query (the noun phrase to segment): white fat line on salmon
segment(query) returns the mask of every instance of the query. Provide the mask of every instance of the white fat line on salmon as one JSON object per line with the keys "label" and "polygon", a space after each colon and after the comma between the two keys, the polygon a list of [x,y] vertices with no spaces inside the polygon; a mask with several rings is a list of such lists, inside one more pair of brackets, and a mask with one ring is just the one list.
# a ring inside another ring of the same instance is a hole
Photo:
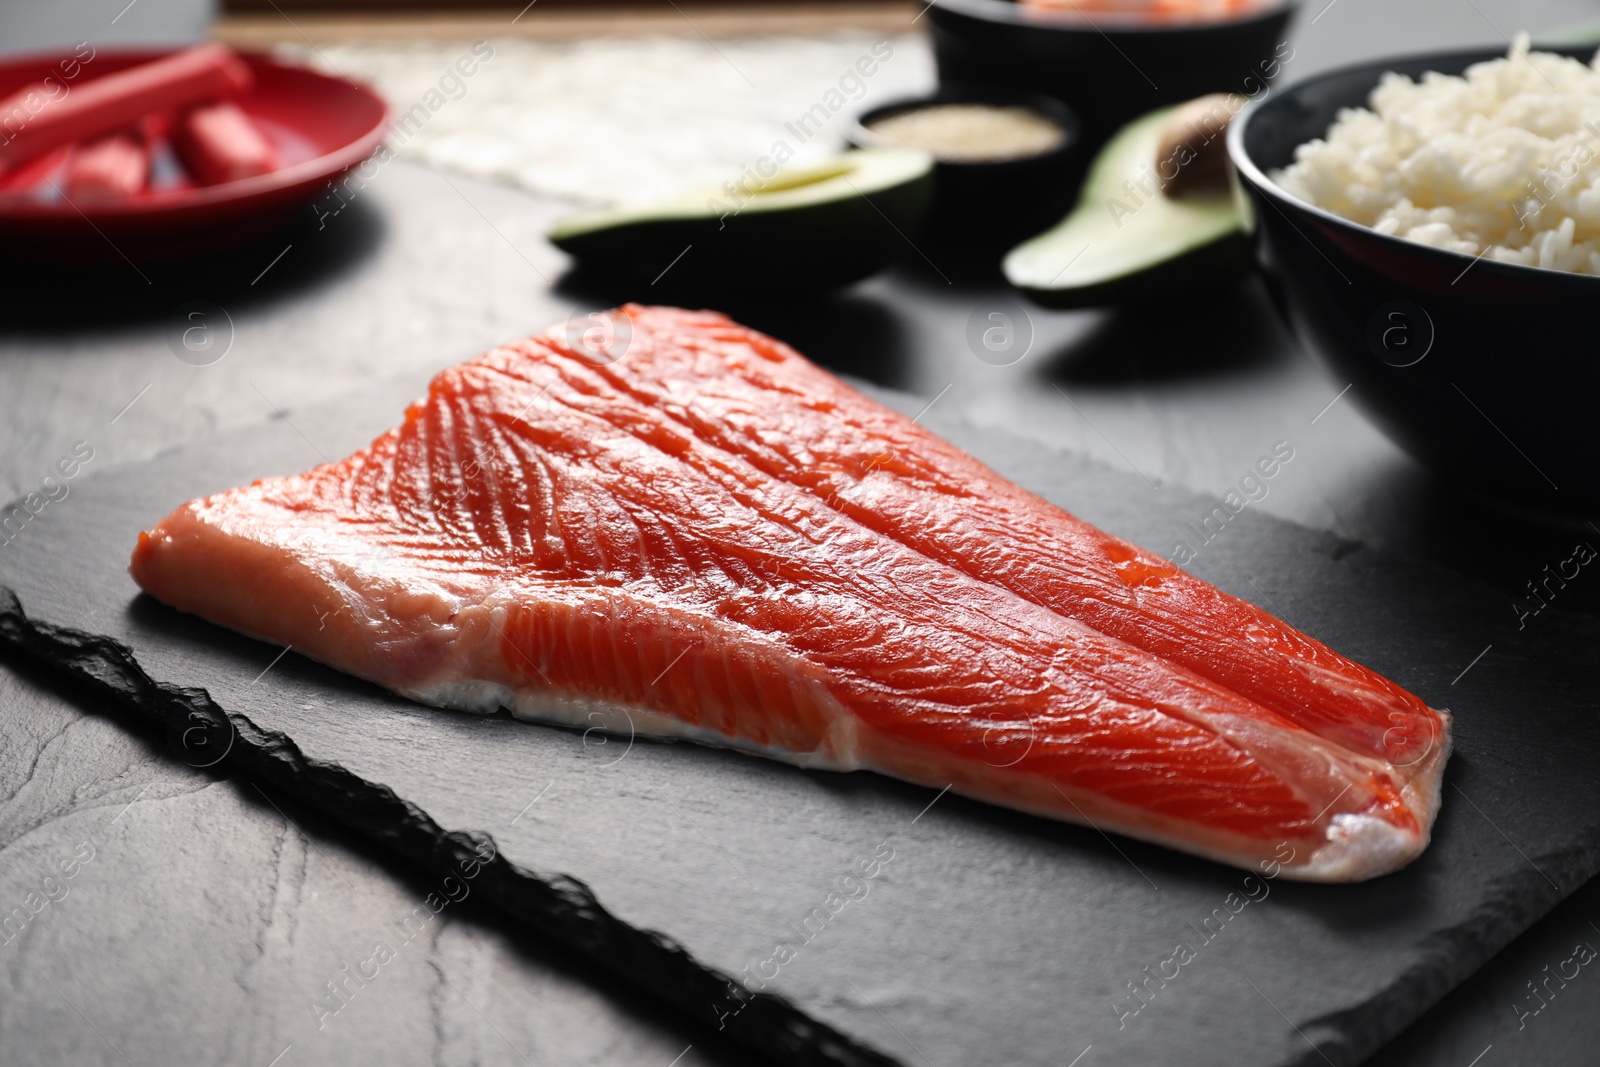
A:
{"label": "white fat line on salmon", "polygon": [[[371,579],[380,575],[383,565],[395,556],[394,550],[386,545],[378,545],[353,556],[341,555],[340,546],[336,539],[326,533],[320,533],[315,540],[320,542],[325,553],[331,558],[341,558],[360,578]],[[324,608],[315,603],[309,605],[318,622],[318,632],[325,630],[328,619],[341,616],[349,605],[339,601],[334,607]],[[268,669],[276,665],[276,659]]]}
{"label": "white fat line on salmon", "polygon": [[29,523],[52,503],[66,499],[70,492],[69,481],[80,473],[82,467],[94,458],[95,450],[85,441],[79,441],[74,444],[70,453],[63,456],[47,470],[38,488],[27,493],[0,512],[0,547],[9,546]]}
{"label": "white fat line on salmon", "polygon": [[1596,558],[1596,550],[1588,541],[1577,543],[1571,555],[1554,566],[1546,564],[1536,578],[1528,580],[1525,585],[1531,600],[1520,602],[1514,599],[1510,605],[1517,617],[1519,631],[1526,628],[1527,620],[1540,614],[1567,584],[1578,577],[1583,567]]}
{"label": "white fat line on salmon", "polygon": [[[461,467],[462,480],[460,485],[453,495],[453,499],[457,501],[464,499],[467,493],[467,482],[478,477],[483,471],[483,462],[492,448],[491,444],[486,443],[478,449]],[[553,380],[544,385],[510,420],[513,424],[521,422],[529,409],[542,398],[554,383]],[[602,313],[594,313],[610,324],[610,317]]]}
{"label": "white fat line on salmon", "polygon": [[1141,977],[1125,982],[1126,996],[1113,996],[1111,1005],[1121,1031],[1127,1026],[1128,1020],[1138,1015],[1153,1002],[1158,993],[1182,975],[1182,969],[1198,959],[1201,951],[1226,929],[1231,920],[1251,904],[1263,902],[1270,894],[1269,882],[1277,877],[1296,857],[1296,850],[1286,841],[1276,845],[1273,858],[1260,861],[1258,865],[1261,875],[1249,874],[1242,879],[1239,889],[1228,893],[1221,904],[1201,919],[1198,927],[1191,920],[1182,940],[1177,942],[1169,955],[1159,960],[1155,965],[1145,964],[1140,970]]}
{"label": "white fat line on salmon", "polygon": [[1294,447],[1285,439],[1273,444],[1270,454],[1261,456],[1238,480],[1238,488],[1228,490],[1219,506],[1214,507],[1198,524],[1189,520],[1185,525],[1193,534],[1199,547],[1192,547],[1188,541],[1179,541],[1168,560],[1179,567],[1187,567],[1198,557],[1199,553],[1227,528],[1228,522],[1251,504],[1265,500],[1270,492],[1269,482],[1297,455]]}
{"label": "white fat line on salmon", "polygon": [[691,649],[686,647],[675,656],[649,684],[652,689]]}
{"label": "white fat line on salmon", "polygon": [[[866,462],[857,483],[892,461],[899,458],[899,454],[892,446],[887,444]],[[838,493],[838,488],[834,483],[829,483],[819,498],[830,508],[838,512],[844,513],[845,505]],[[955,386],[953,382],[948,384],[923,406],[921,410],[909,421],[915,425]],[[761,568],[762,574],[767,574],[767,564],[763,564]]]}
{"label": "white fat line on salmon", "polygon": [[[614,714],[609,714],[596,710],[588,712],[586,718],[596,724],[584,730],[581,739],[584,748],[601,747],[610,743],[610,738],[618,736]],[[622,753],[607,762],[600,764],[602,768],[614,766],[632,752],[636,738],[636,729],[632,714],[625,708],[616,708],[626,718],[628,725],[627,745]],[[596,735],[598,739],[591,742],[591,737]]]}
{"label": "white fat line on salmon", "polygon": [[763,990],[784,968],[798,957],[800,949],[808,945],[851,903],[863,900],[869,895],[871,882],[880,876],[895,857],[895,848],[885,840],[879,844],[870,858],[858,860],[842,874],[835,877],[833,887],[820,902],[805,913],[798,924],[792,921],[787,924],[795,937],[786,933],[766,958],[742,968],[738,981],[728,981],[726,998],[711,1005],[719,1030],[742,1011],[754,993]]}
{"label": "white fat line on salmon", "polygon": [[[1526,1028],[1527,1020],[1540,1014],[1566,985],[1580,976],[1583,967],[1596,958],[1597,953],[1591,942],[1586,941],[1575,944],[1569,955],[1557,963],[1554,972],[1548,963],[1542,967],[1542,980],[1528,979],[1525,983],[1529,993],[1512,1004],[1512,1009],[1518,1023],[1518,1031]],[[1600,928],[1589,922],[1588,926],[1600,933]]]}
{"label": "white fat line on salmon", "polygon": [[345,963],[321,987],[322,992],[311,999],[310,1006],[320,1031],[381,973],[382,968],[399,958],[401,952],[451,903],[461,903],[470,893],[469,883],[497,855],[492,839],[474,842],[474,853],[456,866],[459,872],[444,876],[436,890],[431,891],[405,915],[384,925],[383,936],[374,937],[364,955],[359,956],[355,964]]}

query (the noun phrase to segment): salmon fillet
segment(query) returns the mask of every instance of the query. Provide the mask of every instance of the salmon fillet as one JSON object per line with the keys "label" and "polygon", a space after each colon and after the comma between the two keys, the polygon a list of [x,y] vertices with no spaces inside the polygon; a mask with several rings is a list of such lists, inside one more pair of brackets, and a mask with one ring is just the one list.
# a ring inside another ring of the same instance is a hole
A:
{"label": "salmon fillet", "polygon": [[1027,493],[919,426],[847,387],[782,344],[713,314],[631,306],[620,311],[633,335],[625,355],[607,363],[553,333],[502,347],[438,375],[401,424],[346,460],[189,502],[138,538],[130,570],[141,587],[172,606],[281,644],[426,704],[723,745],[822,770],[868,769],[1041,815],[1123,833],[1236,865],[1324,882],[1368,878],[1406,864],[1427,845],[1449,747],[1449,716],[1270,616]]}
{"label": "salmon fillet", "polygon": [[632,333],[626,361],[596,366],[613,386],[670,414],[702,438],[823,499],[832,508],[933,558],[1204,675],[1327,738],[1418,773],[1443,734],[1441,715],[1389,680],[1335,652],[1268,613],[1187,574],[1161,557],[1098,529],[1019,487],[913,421],[862,395],[782,343],[713,313],[633,306],[623,309]]}

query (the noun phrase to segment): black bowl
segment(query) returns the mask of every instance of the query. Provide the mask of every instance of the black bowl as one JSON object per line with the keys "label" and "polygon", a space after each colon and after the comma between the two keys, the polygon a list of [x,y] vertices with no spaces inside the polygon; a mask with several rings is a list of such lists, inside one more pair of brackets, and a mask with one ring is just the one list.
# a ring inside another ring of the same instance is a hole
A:
{"label": "black bowl", "polygon": [[1060,99],[1084,120],[1085,147],[1092,150],[1129,120],[1154,109],[1212,92],[1236,92],[1254,98],[1282,68],[1292,67],[1294,52],[1286,39],[1286,28],[1299,0],[1270,0],[1263,8],[1233,20],[1153,23],[1125,16],[1097,15],[1066,19],[1041,19],[1010,0],[934,0],[928,12],[940,83],[992,83],[1028,88]]}
{"label": "black bowl", "polygon": [[1033,155],[1009,159],[981,161],[936,160],[934,171],[934,197],[924,231],[930,242],[979,248],[1004,248],[1043,230],[1060,219],[1071,206],[1086,155],[1081,149],[1081,125],[1074,113],[1056,98],[1007,86],[945,85],[929,95],[892,102],[862,113],[845,136],[851,145],[862,148],[892,146],[898,144],[871,131],[870,124],[890,116],[939,104],[961,103],[1020,107],[1045,116],[1061,127],[1064,138],[1056,148]]}
{"label": "black bowl", "polygon": [[[1505,54],[1501,49],[1441,53],[1381,61],[1322,74],[1245,108],[1229,127],[1228,145],[1244,215],[1275,302],[1303,344],[1328,366],[1339,384],[1350,383],[1350,395],[1392,439],[1435,471],[1471,492],[1549,513],[1600,514],[1600,470],[1594,398],[1600,367],[1594,356],[1600,278],[1480,259],[1386,236],[1295,199],[1272,182],[1267,174],[1290,163],[1297,145],[1325,134],[1340,108],[1363,105],[1383,72],[1460,74],[1467,66]],[[1552,50],[1587,60],[1591,47]]]}

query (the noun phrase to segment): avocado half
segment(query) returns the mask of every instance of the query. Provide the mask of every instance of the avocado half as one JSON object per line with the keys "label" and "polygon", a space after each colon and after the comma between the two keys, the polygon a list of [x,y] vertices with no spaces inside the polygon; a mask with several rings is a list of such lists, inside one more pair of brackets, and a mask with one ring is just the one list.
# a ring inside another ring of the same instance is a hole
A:
{"label": "avocado half", "polygon": [[1250,247],[1227,185],[1170,197],[1161,191],[1156,173],[1157,155],[1165,123],[1176,108],[1164,108],[1143,116],[1123,128],[1105,145],[1091,167],[1075,208],[1055,227],[1017,246],[1006,257],[1002,267],[1008,280],[1041,305],[1062,309],[1136,302],[1218,283],[1240,275],[1251,266]]}
{"label": "avocado half", "polygon": [[822,164],[779,171],[764,179],[747,171],[739,181],[685,193],[665,201],[577,215],[558,223],[547,239],[587,267],[673,285],[700,283],[749,290],[834,287],[858,280],[882,268],[920,228],[933,196],[933,156],[905,148],[852,150]]}

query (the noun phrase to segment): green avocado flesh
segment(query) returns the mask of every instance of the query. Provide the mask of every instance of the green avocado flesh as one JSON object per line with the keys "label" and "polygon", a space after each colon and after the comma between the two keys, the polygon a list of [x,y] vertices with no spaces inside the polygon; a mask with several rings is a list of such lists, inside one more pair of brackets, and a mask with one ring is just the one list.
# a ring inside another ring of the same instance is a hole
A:
{"label": "green avocado flesh", "polygon": [[1006,279],[1044,306],[1065,308],[1127,303],[1222,281],[1242,273],[1250,263],[1249,247],[1227,186],[1169,197],[1161,191],[1156,169],[1158,147],[1165,123],[1173,107],[1149,113],[1120,130],[1104,147],[1091,168],[1076,206],[1058,225],[1011,250],[1003,264]]}
{"label": "green avocado flesh", "polygon": [[853,282],[883,267],[919,229],[933,195],[933,158],[924,152],[901,149],[865,149],[848,152],[816,166],[782,170],[764,180],[746,168],[739,181],[686,193],[661,202],[578,215],[559,222],[547,235],[550,241],[588,268],[646,279],[662,279],[664,284],[706,283],[739,289],[828,288]]}

